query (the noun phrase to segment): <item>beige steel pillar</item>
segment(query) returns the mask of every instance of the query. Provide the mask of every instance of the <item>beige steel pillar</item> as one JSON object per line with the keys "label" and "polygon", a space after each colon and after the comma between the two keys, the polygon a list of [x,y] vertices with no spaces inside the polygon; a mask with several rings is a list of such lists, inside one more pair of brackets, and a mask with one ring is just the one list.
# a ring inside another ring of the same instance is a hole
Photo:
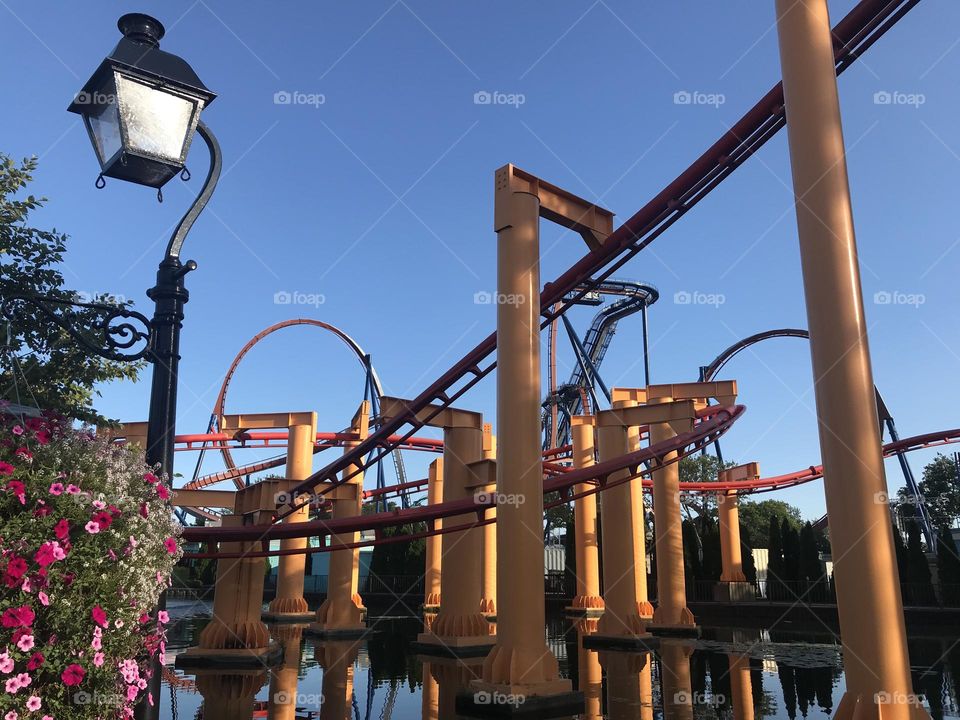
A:
{"label": "beige steel pillar", "polygon": [[647,720],[647,708],[652,712],[652,695],[644,696],[645,682],[640,678],[645,667],[648,680],[650,676],[650,653],[628,653],[613,651],[603,651],[598,654],[607,678],[607,691],[606,720]]}
{"label": "beige steel pillar", "polygon": [[431,662],[424,660],[422,664],[421,707],[421,714],[422,720],[440,720],[439,715],[439,685],[434,676],[432,671]]}
{"label": "beige steel pillar", "polygon": [[[437,611],[441,603],[442,542],[442,535],[431,535],[425,539],[425,598],[423,607],[425,611]],[[428,505],[433,506],[442,502],[443,492],[443,458],[439,457],[430,464],[428,472]],[[433,522],[436,529],[443,529],[443,519],[438,519]]]}
{"label": "beige steel pillar", "polygon": [[[642,520],[634,515],[636,508],[627,482],[602,491],[602,538],[605,613],[600,622],[599,636],[603,638],[631,636],[639,640],[648,635],[640,614],[648,599],[637,597],[637,589],[641,586],[635,575],[645,572],[645,564],[638,569],[635,558],[637,554],[645,555],[645,548],[635,553],[634,548],[637,538],[633,527]],[[652,428],[664,426],[668,428],[689,429],[693,422],[694,406],[691,400],[620,408],[601,412],[597,415],[600,462],[626,455],[629,451],[627,427],[648,425]],[[668,506],[662,503],[658,508],[654,501],[657,512],[658,578],[662,583],[664,576],[675,574],[672,555],[665,565],[660,565],[664,530],[671,531],[670,523],[660,524],[660,509]],[[612,474],[608,482],[615,482],[629,476],[632,470],[628,468]],[[677,522],[679,528],[679,495],[674,499]],[[679,570],[681,584],[683,580],[682,544]],[[677,471],[674,464],[658,472]],[[685,623],[681,622],[666,623],[673,629]]]}
{"label": "beige steel pillar", "polygon": [[[655,525],[655,548],[657,564],[658,602],[653,621],[648,627],[654,634],[698,634],[699,630],[692,613],[686,606],[685,572],[683,550],[681,500],[679,484],[679,462],[672,462],[661,469],[653,472]],[[650,406],[673,404],[682,400],[692,402],[695,409],[706,407],[707,398],[717,398],[721,406],[730,407],[736,400],[736,381],[718,381],[718,382],[653,385],[647,388],[647,400]],[[692,430],[692,415],[682,421],[650,423],[649,428],[651,446],[671,440],[678,434]],[[676,453],[669,453],[664,456],[665,461],[676,460]]]}
{"label": "beige steel pillar", "polygon": [[[417,642],[425,646],[439,646],[446,651],[465,652],[462,648],[474,648],[492,644],[491,626],[480,612],[482,552],[482,528],[473,527],[461,531],[444,533],[441,537],[443,568],[441,579],[441,604],[431,632],[420,633]],[[440,409],[430,405],[420,413],[429,425],[442,427],[444,439],[443,472],[443,502],[474,497],[475,491],[473,464],[487,462],[482,460],[482,414],[454,408]],[[388,418],[397,415],[406,401],[385,397],[381,401],[381,418]],[[476,513],[469,513],[444,519],[444,527],[468,526],[476,522]]]}
{"label": "beige steel pillar", "polygon": [[835,582],[847,688],[834,717],[879,717],[895,719],[929,716],[914,698],[889,511],[886,501],[887,486],[879,438],[875,394],[867,337],[835,71],[834,46],[826,0],[776,0],[789,143],[812,360],[827,510],[830,523]]}
{"label": "beige steel pillar", "polygon": [[498,587],[509,588],[510,600],[498,606],[497,643],[484,662],[482,680],[474,686],[493,691],[530,696],[572,693],[572,682],[560,678],[557,659],[546,644],[544,633],[545,621],[542,462],[540,412],[541,391],[540,360],[539,197],[519,184],[509,165],[495,172],[495,230],[497,234],[497,425],[499,437],[497,468],[497,492],[515,502],[503,502],[498,505],[497,546],[510,552],[499,552],[497,564]]}
{"label": "beige steel pillar", "polygon": [[[360,635],[366,630],[362,610],[355,597],[353,582],[354,548],[341,546],[356,543],[359,539],[359,532],[334,534],[330,539],[331,547],[342,547],[329,553],[327,597],[316,612],[315,622],[310,625],[309,632],[329,637],[346,637]],[[362,499],[363,477],[359,464],[353,464],[344,470],[344,477],[351,478],[333,491],[333,502],[332,519],[338,519],[360,516]],[[351,432],[357,435],[357,441],[345,444],[344,453],[348,452],[367,437],[369,429],[369,401],[363,401],[351,422]]]}
{"label": "beige steel pillar", "polygon": [[[496,522],[483,526],[482,590],[480,607],[482,612],[488,619],[496,617],[496,598],[497,594],[496,571],[496,558],[497,554],[496,539]],[[490,423],[483,423],[483,460],[496,460],[496,436],[492,434],[492,429]],[[484,514],[485,519],[496,518],[496,507],[487,510]],[[495,483],[482,488],[484,492],[497,492]]]}
{"label": "beige steel pillar", "polygon": [[[646,514],[643,499],[643,489],[641,477],[639,476],[629,482],[631,502],[633,509],[633,548],[635,571],[636,593],[638,600],[640,617],[645,620],[652,619],[654,609],[649,600],[647,581],[645,518]],[[611,406],[615,409],[633,407],[646,402],[646,388],[612,388],[611,393]],[[641,427],[630,425],[627,429],[627,441],[628,452],[637,452],[640,448]]]}
{"label": "beige steel pillar", "polygon": [[[574,500],[576,565],[575,571],[577,594],[573,600],[571,610],[594,616],[602,614],[605,604],[600,594],[598,534],[597,527],[597,494],[590,494]],[[571,430],[573,450],[573,465],[576,470],[594,465],[594,436],[595,418],[591,416],[572,416],[571,421]],[[587,484],[578,484],[574,489],[575,494],[591,489]]]}
{"label": "beige steel pillar", "polygon": [[[287,496],[286,489],[309,477],[311,473],[317,421],[315,412],[296,412],[292,413],[268,413],[225,415],[220,420],[221,432],[238,434],[246,431],[287,428],[288,434],[286,476],[275,499],[276,505],[287,505],[299,499]],[[313,617],[303,596],[306,554],[296,554],[279,556],[276,594],[264,616],[268,620],[274,621],[297,622],[308,621]],[[308,522],[311,504],[306,503],[281,521],[286,524]],[[299,550],[307,547],[308,538],[287,538],[280,541],[280,550]]]}
{"label": "beige steel pillar", "polygon": [[[738,494],[734,489],[717,493],[722,567],[720,582],[715,591],[715,599],[726,601],[751,600],[755,598],[754,587],[748,583],[743,571],[741,552],[740,527],[738,508]],[[758,463],[754,462],[719,471],[718,482],[725,483],[758,479],[760,474]]]}
{"label": "beige steel pillar", "polygon": [[[270,639],[269,630],[261,619],[264,579],[264,559],[259,557],[238,557],[218,559],[212,618],[200,633],[198,646],[190,648],[177,656],[176,663],[178,667],[205,667],[228,664],[232,667],[262,667],[280,660],[281,648]],[[222,516],[221,526],[225,528],[269,524],[275,512],[277,494],[284,481],[266,480],[237,491],[235,502],[235,514]],[[260,550],[260,542],[237,541],[220,543],[220,551],[225,554],[251,552]]]}

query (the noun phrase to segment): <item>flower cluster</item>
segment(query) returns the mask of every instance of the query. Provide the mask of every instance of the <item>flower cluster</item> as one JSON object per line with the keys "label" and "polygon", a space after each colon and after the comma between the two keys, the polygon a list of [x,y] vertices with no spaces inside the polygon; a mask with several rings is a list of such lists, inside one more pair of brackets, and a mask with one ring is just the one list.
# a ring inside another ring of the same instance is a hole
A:
{"label": "flower cluster", "polygon": [[111,443],[54,416],[22,420],[0,415],[0,684],[0,720],[132,717],[134,705],[147,693],[152,657],[164,654],[167,612],[153,610],[180,554],[177,539],[180,529],[167,508],[170,488],[146,467],[137,449]]}

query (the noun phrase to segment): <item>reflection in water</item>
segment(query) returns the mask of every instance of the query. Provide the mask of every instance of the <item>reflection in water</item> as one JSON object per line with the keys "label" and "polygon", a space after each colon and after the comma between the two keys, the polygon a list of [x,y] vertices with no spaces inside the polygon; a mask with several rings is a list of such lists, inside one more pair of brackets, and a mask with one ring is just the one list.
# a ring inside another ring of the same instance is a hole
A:
{"label": "reflection in water", "polygon": [[[551,617],[547,629],[550,647],[558,657],[563,675],[572,679],[585,698],[584,720],[690,720],[709,717],[725,720],[817,720],[830,718],[844,687],[839,646],[833,636],[801,633],[708,629],[701,640],[664,639],[649,653],[583,650],[582,638],[597,631],[594,618],[574,621]],[[238,720],[261,717],[270,720],[445,720],[458,717],[454,710],[457,693],[469,691],[471,681],[480,676],[482,660],[463,661],[414,655],[408,645],[425,626],[422,618],[407,618],[371,619],[378,632],[361,640],[321,641],[303,633],[303,625],[272,626],[271,634],[284,647],[283,664],[269,671],[200,671],[186,676],[166,667],[161,705],[162,720]],[[950,637],[911,639],[915,686],[922,694],[934,720],[959,716],[955,690],[960,669],[960,649]],[[203,620],[183,620],[173,626],[168,664],[176,653],[194,643]]]}

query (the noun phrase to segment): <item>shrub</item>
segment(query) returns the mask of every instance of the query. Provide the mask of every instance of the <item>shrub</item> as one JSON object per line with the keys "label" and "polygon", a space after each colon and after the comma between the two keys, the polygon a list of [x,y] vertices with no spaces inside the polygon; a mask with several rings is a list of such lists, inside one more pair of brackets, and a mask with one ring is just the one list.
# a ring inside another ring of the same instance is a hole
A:
{"label": "shrub", "polygon": [[173,521],[166,502],[170,489],[146,468],[136,449],[110,443],[55,417],[31,418],[22,423],[9,416],[0,416],[0,655],[0,678],[5,690],[0,696],[0,716],[5,720],[128,717],[146,690],[153,656],[164,653],[166,613],[153,611],[180,553],[177,540],[179,526]]}

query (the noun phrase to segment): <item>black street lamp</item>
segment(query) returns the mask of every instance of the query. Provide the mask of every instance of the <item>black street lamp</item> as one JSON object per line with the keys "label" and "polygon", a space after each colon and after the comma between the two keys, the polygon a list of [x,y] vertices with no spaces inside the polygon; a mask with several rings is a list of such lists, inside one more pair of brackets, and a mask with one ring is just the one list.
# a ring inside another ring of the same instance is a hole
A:
{"label": "black street lamp", "polygon": [[212,162],[202,190],[173,233],[158,269],[156,285],[146,293],[155,302],[155,313],[149,324],[146,358],[153,364],[146,457],[148,464],[159,465],[161,471],[172,479],[175,430],[179,336],[188,295],[184,281],[185,275],[198,267],[193,260],[182,263],[179,256],[185,237],[212,194],[221,173],[221,153],[215,137],[199,118],[201,110],[216,98],[183,58],[158,49],[165,30],[159,21],[140,13],[122,15],[117,24],[124,37],[102,62],[67,109],[82,116],[102,169],[97,183],[102,186],[104,175],[160,189],[178,173],[185,173],[186,159],[195,131],[205,140]]}
{"label": "black street lamp", "polygon": [[[183,278],[198,266],[193,260],[182,263],[179,256],[187,234],[212,195],[221,172],[221,152],[215,137],[199,118],[201,111],[216,97],[182,58],[158,49],[165,31],[161,23],[148,15],[135,13],[122,16],[117,23],[123,37],[92,75],[67,109],[82,116],[102,169],[96,186],[104,186],[106,176],[156,188],[162,202],[161,187],[177,174],[189,179],[185,164],[193,136],[198,131],[210,153],[210,166],[203,188],[174,231],[157,272],[156,285],[146,292],[156,305],[152,320],[126,307],[99,303],[73,302],[59,298],[29,294],[8,294],[0,303],[0,314],[12,318],[14,302],[28,302],[94,354],[113,360],[147,360],[153,364],[146,456],[146,461],[172,480],[173,470],[180,332],[188,295]],[[60,310],[72,306],[98,311],[98,319],[85,332],[75,327]],[[156,662],[150,686],[156,705],[138,704],[137,717],[154,718],[159,712],[160,667]],[[165,592],[159,599],[160,610],[165,606]]]}

